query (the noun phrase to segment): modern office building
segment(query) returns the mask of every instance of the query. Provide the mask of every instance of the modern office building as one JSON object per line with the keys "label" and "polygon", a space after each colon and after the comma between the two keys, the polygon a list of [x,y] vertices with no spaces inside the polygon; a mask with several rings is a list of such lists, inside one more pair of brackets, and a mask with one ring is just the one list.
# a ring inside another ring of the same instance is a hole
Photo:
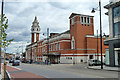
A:
{"label": "modern office building", "polygon": [[110,33],[108,38],[104,41],[105,45],[109,45],[109,49],[106,49],[106,65],[113,66],[120,66],[120,0],[110,0],[110,3],[103,7],[109,10],[108,11],[106,14],[108,15],[109,19],[109,31]]}
{"label": "modern office building", "polygon": [[[97,59],[97,55],[98,57],[98,59],[101,60],[100,49],[100,37],[94,36],[94,17],[92,16],[80,14],[72,13],[69,18],[70,22],[70,30],[68,30],[62,33],[50,33],[50,34],[49,38],[44,38],[46,39],[39,40],[39,36],[40,28],[39,23],[37,19],[37,17],[35,17],[35,19],[33,23],[31,31],[32,39],[31,44],[26,46],[26,53],[27,51],[26,59],[28,60],[32,59],[33,61],[42,62],[48,61],[52,63],[76,63],[87,62],[89,58],[90,59]],[[103,55],[103,59],[105,55],[105,48],[107,48],[107,46],[104,46],[104,43],[102,43],[103,50],[102,48]],[[101,40],[105,40],[105,38],[104,38]]]}

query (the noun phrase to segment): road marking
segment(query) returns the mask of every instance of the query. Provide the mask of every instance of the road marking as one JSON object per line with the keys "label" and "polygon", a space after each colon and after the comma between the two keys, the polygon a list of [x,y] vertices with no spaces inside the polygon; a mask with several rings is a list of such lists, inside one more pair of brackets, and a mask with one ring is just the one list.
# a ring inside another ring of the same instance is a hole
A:
{"label": "road marking", "polygon": [[22,70],[22,69],[15,67],[8,65],[8,66],[18,69],[18,70]]}

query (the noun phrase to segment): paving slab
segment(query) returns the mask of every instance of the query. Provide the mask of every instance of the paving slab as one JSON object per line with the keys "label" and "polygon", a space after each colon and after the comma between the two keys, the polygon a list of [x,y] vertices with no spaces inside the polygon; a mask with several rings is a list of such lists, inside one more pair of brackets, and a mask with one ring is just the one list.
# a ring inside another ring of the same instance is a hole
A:
{"label": "paving slab", "polygon": [[[115,71],[120,72],[120,68],[119,67],[115,67],[103,66],[103,70],[111,71]],[[91,69],[101,70],[101,66],[89,66],[86,68]]]}

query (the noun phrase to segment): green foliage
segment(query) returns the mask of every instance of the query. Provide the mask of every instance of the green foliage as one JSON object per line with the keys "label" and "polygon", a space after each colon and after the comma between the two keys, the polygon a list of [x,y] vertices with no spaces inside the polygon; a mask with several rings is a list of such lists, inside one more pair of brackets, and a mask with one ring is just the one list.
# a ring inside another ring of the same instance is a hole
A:
{"label": "green foliage", "polygon": [[6,16],[5,15],[4,13],[3,18],[1,15],[0,20],[0,40],[1,44],[0,47],[4,48],[8,47],[9,44],[10,46],[11,41],[15,40],[13,39],[7,40],[7,35],[6,31],[8,27],[8,20]]}

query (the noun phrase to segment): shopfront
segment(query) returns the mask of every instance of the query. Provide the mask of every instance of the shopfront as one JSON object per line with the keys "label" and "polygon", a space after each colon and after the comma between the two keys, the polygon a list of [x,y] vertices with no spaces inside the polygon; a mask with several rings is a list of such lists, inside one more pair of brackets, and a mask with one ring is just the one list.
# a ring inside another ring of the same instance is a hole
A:
{"label": "shopfront", "polygon": [[104,45],[109,45],[109,49],[106,49],[106,55],[105,59],[106,61],[106,65],[113,66],[120,66],[120,39],[114,39],[116,40],[111,40],[103,42],[106,44]]}

